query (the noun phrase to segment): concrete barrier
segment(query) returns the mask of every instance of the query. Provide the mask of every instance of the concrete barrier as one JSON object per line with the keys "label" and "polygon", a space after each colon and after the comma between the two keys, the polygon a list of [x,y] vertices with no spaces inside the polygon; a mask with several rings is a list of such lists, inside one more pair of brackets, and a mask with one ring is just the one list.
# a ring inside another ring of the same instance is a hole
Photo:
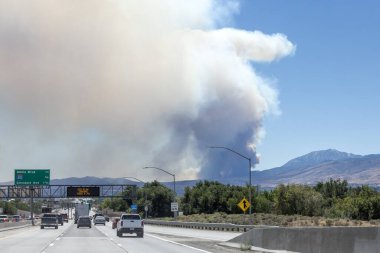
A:
{"label": "concrete barrier", "polygon": [[[184,228],[198,229],[205,230],[226,231],[239,232],[246,232],[254,228],[266,227],[270,227],[268,226],[246,225],[239,225],[228,223],[209,223],[191,222],[187,222],[167,221],[155,220],[151,220],[147,219],[149,220],[144,220],[144,224],[163,226],[173,227]],[[269,226],[272,227],[274,226]]]}
{"label": "concrete barrier", "polygon": [[15,222],[10,222],[0,223],[0,231],[3,230],[13,229],[21,227],[29,226],[31,225],[31,221],[29,220],[25,221]]}
{"label": "concrete barrier", "polygon": [[248,243],[254,246],[272,250],[285,250],[306,253],[380,253],[380,227],[314,227],[310,228],[255,228],[229,241],[230,242],[247,244]]}

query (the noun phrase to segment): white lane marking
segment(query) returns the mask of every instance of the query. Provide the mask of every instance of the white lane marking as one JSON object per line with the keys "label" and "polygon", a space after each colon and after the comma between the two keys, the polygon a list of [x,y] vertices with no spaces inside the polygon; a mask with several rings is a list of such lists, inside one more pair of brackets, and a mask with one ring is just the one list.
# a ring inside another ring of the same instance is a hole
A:
{"label": "white lane marking", "polygon": [[52,243],[48,245],[51,247],[54,246],[54,243]]}
{"label": "white lane marking", "polygon": [[201,249],[197,248],[187,245],[183,244],[173,241],[169,240],[156,236],[149,234],[145,234],[149,236],[157,239],[163,241],[177,245],[181,246],[195,250],[205,253],[214,253],[212,252]]}
{"label": "white lane marking", "polygon": [[58,241],[62,238],[59,237],[55,239],[57,240],[55,241]]}
{"label": "white lane marking", "polygon": [[96,229],[104,235],[113,243],[122,249],[123,251],[128,252],[123,246],[122,244],[118,243],[104,231],[103,231],[100,229],[96,227]]}

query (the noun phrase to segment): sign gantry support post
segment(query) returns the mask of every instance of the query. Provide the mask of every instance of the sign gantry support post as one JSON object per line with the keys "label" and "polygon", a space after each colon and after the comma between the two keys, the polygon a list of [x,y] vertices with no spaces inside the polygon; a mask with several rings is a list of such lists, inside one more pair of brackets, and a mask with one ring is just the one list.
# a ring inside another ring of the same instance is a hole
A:
{"label": "sign gantry support post", "polygon": [[36,225],[34,223],[33,207],[34,205],[33,197],[34,193],[33,195],[33,186],[30,186],[29,189],[29,193],[31,198],[30,205],[30,213],[32,225],[32,226]]}

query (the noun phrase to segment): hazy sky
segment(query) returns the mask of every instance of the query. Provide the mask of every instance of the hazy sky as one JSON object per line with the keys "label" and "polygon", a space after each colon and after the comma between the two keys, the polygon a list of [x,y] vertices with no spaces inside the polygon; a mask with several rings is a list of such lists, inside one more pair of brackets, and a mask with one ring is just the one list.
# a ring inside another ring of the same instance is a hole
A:
{"label": "hazy sky", "polygon": [[228,146],[254,158],[256,151],[261,157],[256,169],[266,169],[281,165],[290,159],[315,150],[331,148],[359,154],[378,153],[380,121],[377,117],[379,86],[379,53],[376,46],[380,45],[378,30],[380,19],[377,14],[378,4],[374,1],[308,1],[214,1],[210,0],[184,1],[103,1],[99,0],[77,1],[0,1],[0,181],[12,179],[14,168],[50,168],[52,178],[92,176],[111,177],[134,176],[144,179],[171,179],[159,172],[140,170],[145,166],[157,166],[175,173],[179,179],[193,179],[199,177],[224,177],[245,175],[236,164],[237,159],[233,155],[206,149],[211,145]]}

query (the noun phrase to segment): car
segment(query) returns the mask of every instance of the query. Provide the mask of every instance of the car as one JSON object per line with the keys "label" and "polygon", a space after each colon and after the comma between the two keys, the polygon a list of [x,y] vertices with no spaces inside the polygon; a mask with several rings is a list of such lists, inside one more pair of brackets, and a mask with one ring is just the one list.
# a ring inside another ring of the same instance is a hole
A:
{"label": "car", "polygon": [[21,221],[21,216],[19,215],[13,215],[12,218],[12,222],[17,222]]}
{"label": "car", "polygon": [[136,233],[137,237],[144,237],[144,222],[141,218],[139,214],[122,214],[119,221],[118,220],[116,231],[117,229],[116,234],[118,237],[122,237],[124,233],[126,233],[131,234]]}
{"label": "car", "polygon": [[113,217],[112,220],[112,229],[116,229],[118,221],[120,220],[120,217]]}
{"label": "car", "polygon": [[58,222],[62,227],[63,224],[63,218],[62,214],[57,214]]}
{"label": "car", "polygon": [[104,216],[104,215],[100,213],[95,213],[97,214],[94,214],[92,218],[93,218],[94,221],[96,217],[99,216]]}
{"label": "car", "polygon": [[9,219],[7,215],[0,215],[0,223],[2,223],[9,222]]}
{"label": "car", "polygon": [[61,214],[64,222],[68,222],[68,214],[67,213],[63,213]]}
{"label": "car", "polygon": [[103,224],[105,226],[106,221],[104,216],[98,216],[94,218],[94,225],[101,224]]}
{"label": "car", "polygon": [[84,227],[92,228],[91,227],[91,220],[89,216],[80,216],[78,219],[77,224],[77,228]]}
{"label": "car", "polygon": [[41,229],[44,229],[46,227],[55,227],[53,228],[58,229],[58,223],[59,225],[57,214],[53,213],[44,213],[42,216],[40,226]]}

